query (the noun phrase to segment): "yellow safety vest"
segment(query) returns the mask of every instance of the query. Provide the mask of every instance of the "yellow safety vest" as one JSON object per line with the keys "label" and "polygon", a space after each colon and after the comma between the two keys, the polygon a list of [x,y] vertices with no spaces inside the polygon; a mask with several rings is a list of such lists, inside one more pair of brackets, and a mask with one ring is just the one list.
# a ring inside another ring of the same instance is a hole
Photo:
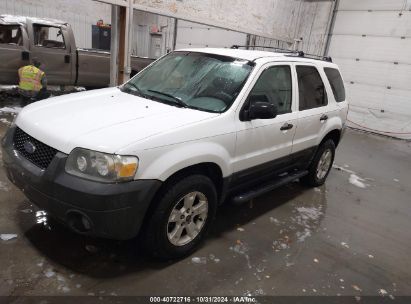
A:
{"label": "yellow safety vest", "polygon": [[21,90],[28,91],[40,91],[42,87],[41,80],[44,75],[44,72],[32,65],[21,67],[18,71],[20,81],[19,82],[19,87]]}

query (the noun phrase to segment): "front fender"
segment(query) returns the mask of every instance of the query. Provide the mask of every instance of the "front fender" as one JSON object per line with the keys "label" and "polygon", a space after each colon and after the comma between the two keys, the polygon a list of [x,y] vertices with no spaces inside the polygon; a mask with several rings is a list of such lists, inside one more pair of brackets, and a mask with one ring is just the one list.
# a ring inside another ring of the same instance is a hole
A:
{"label": "front fender", "polygon": [[164,147],[151,150],[145,150],[143,154],[140,158],[140,166],[135,179],[155,179],[163,181],[167,180],[170,176],[179,171],[190,166],[202,163],[213,163],[219,166],[224,177],[229,176],[232,172],[230,161],[232,157],[227,149],[220,144],[213,142],[197,142],[193,143],[186,143],[175,146]]}

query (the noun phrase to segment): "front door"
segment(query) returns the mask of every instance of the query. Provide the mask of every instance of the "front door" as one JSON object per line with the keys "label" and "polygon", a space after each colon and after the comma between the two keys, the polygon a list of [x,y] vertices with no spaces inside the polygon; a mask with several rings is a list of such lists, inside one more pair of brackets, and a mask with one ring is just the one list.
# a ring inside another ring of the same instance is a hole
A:
{"label": "front door", "polygon": [[18,74],[18,69],[29,63],[29,55],[28,48],[29,48],[27,36],[24,28],[18,24],[0,24],[0,84],[10,84],[17,85],[19,81]]}
{"label": "front door", "polygon": [[236,154],[234,166],[234,175],[239,183],[246,180],[261,177],[275,172],[282,168],[286,168],[289,163],[289,157],[291,152],[293,139],[297,125],[297,114],[294,107],[295,95],[293,91],[293,73],[290,65],[278,64],[270,64],[263,68],[254,85],[241,111],[245,111],[251,103],[258,101],[269,102],[275,105],[278,110],[278,115],[272,119],[259,119],[248,121],[237,120],[237,135]]}
{"label": "front door", "polygon": [[66,44],[69,41],[68,34],[63,27],[40,24],[29,24],[32,40],[31,38],[32,59],[36,59],[42,63],[41,68],[46,74],[48,84],[57,85],[69,85],[73,84],[72,77],[72,69],[73,59],[71,55],[70,45]]}

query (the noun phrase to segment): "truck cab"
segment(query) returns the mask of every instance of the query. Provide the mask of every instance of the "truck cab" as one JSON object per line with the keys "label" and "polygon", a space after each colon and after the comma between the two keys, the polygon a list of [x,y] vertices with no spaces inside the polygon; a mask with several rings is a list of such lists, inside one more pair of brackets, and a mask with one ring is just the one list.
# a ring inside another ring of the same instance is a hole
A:
{"label": "truck cab", "polygon": [[[78,49],[71,25],[63,21],[47,18],[24,17],[8,15],[0,15],[0,55],[2,59],[0,63],[0,84],[18,84],[17,72],[20,67],[31,64],[33,58],[42,63],[41,69],[46,73],[48,84],[64,86],[83,86],[93,88],[100,88],[109,86],[110,68],[110,52],[91,49]],[[153,59],[131,56],[132,73],[137,73],[154,61]]]}

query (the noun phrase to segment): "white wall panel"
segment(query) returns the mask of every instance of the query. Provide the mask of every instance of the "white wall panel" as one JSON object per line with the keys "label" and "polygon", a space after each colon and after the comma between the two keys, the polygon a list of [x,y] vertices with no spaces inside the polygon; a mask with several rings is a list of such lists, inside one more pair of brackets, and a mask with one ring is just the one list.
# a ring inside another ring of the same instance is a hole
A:
{"label": "white wall panel", "polygon": [[407,4],[407,0],[342,0],[340,3],[339,10],[399,10],[404,9],[405,5]]}
{"label": "white wall panel", "polygon": [[334,58],[334,62],[338,64],[344,76],[344,80],[350,82],[357,82],[367,84],[371,84],[375,86],[388,87],[405,90],[411,90],[410,81],[411,83],[411,65],[407,64],[396,64],[385,62],[366,61],[362,60],[358,61],[351,59],[346,59]]}
{"label": "white wall panel", "polygon": [[400,36],[407,36],[411,37],[411,12],[409,11],[402,12],[401,17],[398,11],[339,11],[337,16],[333,33],[336,34],[367,35],[390,36],[388,37]]}
{"label": "white wall panel", "polygon": [[[406,10],[410,8],[411,0],[393,0],[389,1],[371,0],[358,1],[346,0],[341,0],[337,13],[329,50],[329,54],[340,67],[346,83],[347,95],[351,103],[349,118],[352,122],[360,125],[364,128],[370,128],[384,134],[404,138],[411,138],[411,12]],[[399,134],[409,132],[409,134]]]}
{"label": "white wall panel", "polygon": [[235,44],[240,45],[246,45],[246,34],[223,29],[202,25],[189,22],[185,21],[179,21],[178,26],[177,44],[176,45],[177,49],[179,48],[198,47],[230,47]]}
{"label": "white wall panel", "polygon": [[411,111],[411,91],[391,90],[387,90],[381,87],[362,84],[351,84],[347,83],[346,86],[347,93],[350,98],[350,109],[348,117],[349,121],[349,125],[359,128],[376,130],[383,134],[406,139],[410,139],[410,134],[400,134],[403,133],[411,133],[411,123],[409,114]]}
{"label": "white wall panel", "polygon": [[402,39],[395,37],[366,37],[346,35],[333,35],[329,51],[332,56],[338,58],[356,58],[377,61],[398,62],[411,64],[411,57],[410,53],[411,47],[411,39]]}

